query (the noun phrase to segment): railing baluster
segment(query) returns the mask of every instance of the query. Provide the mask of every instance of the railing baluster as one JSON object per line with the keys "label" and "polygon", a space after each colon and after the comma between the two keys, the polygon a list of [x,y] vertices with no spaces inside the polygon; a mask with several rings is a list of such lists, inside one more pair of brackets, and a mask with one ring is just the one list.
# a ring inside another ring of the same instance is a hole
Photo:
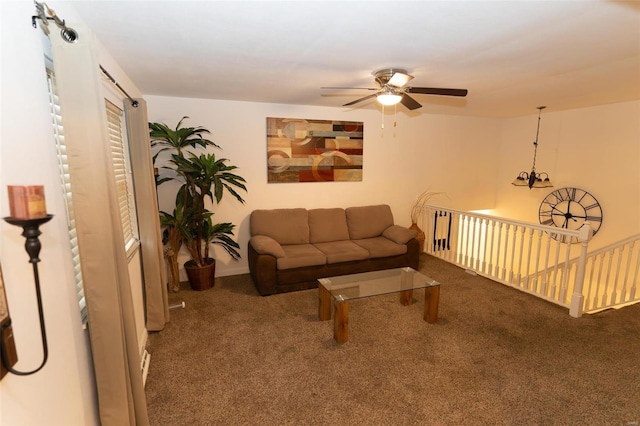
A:
{"label": "railing baluster", "polygon": [[450,254],[449,259],[452,259],[457,256],[458,248],[459,246],[458,241],[458,237],[460,233],[459,227],[460,223],[460,215],[457,213],[451,214],[453,213],[449,212],[449,218],[452,230],[455,234],[455,238],[450,243]]}
{"label": "railing baluster", "polygon": [[[599,284],[598,283],[599,288],[601,282],[603,269],[604,259],[606,255],[606,251],[601,257],[600,260],[598,272],[598,278],[597,280]],[[598,307],[606,306],[606,285],[602,292],[601,299],[601,300],[598,305]],[[598,295],[600,295],[600,292],[598,292]]]}
{"label": "railing baluster", "polygon": [[519,258],[518,264],[517,277],[517,283],[518,287],[522,288],[523,287],[522,278],[522,266],[524,247],[525,232],[525,228],[521,226],[519,227],[521,231],[520,239],[520,243],[518,259]]}
{"label": "railing baluster", "polygon": [[559,260],[560,252],[560,242],[557,240],[555,240],[555,253],[556,253],[553,272],[552,291],[552,299],[558,301],[559,288],[558,285]]}
{"label": "railing baluster", "polygon": [[467,227],[468,223],[467,216],[465,215],[461,215],[462,219],[462,226],[463,230],[462,234],[462,238],[460,242],[461,244],[461,253],[464,257],[464,261],[461,261],[462,265],[466,267],[468,263],[467,240],[468,237],[467,232]]}
{"label": "railing baluster", "polygon": [[465,266],[468,269],[473,269],[474,256],[473,252],[473,248],[475,236],[474,229],[474,220],[473,216],[468,218],[467,246],[466,251],[468,255],[468,260]]}
{"label": "railing baluster", "polygon": [[460,265],[461,247],[461,241],[463,230],[463,214],[458,214],[455,222],[456,226],[456,235],[455,242],[456,248],[454,252],[455,260],[456,264]]}
{"label": "railing baluster", "polygon": [[601,286],[600,275],[601,265],[602,267],[601,257],[605,255],[602,254],[597,254],[593,259],[593,264],[592,268],[593,272],[593,279],[595,284],[595,288],[593,294],[593,304],[591,309],[596,309],[601,305],[600,300]]}
{"label": "railing baluster", "polygon": [[496,255],[495,269],[494,276],[499,277],[500,267],[500,248],[502,232],[503,224],[502,222],[498,222],[498,238],[496,246],[497,250]]}
{"label": "railing baluster", "polygon": [[[526,268],[524,271],[526,277],[526,281],[522,283],[527,290],[532,290],[530,283],[531,283],[531,278],[530,274],[531,272],[530,265],[532,248],[533,236],[533,228],[529,229],[528,248],[527,247],[528,254],[526,257]],[[521,258],[524,257],[522,252],[521,254]],[[524,239],[524,233],[523,236]]]}
{"label": "railing baluster", "polygon": [[[608,256],[609,261],[607,265],[607,271],[606,275],[605,284],[606,288],[610,288],[610,284],[609,277],[610,279],[613,258],[615,253],[613,252],[608,252],[609,256],[609,258]],[[615,304],[616,290],[615,288],[611,288],[611,289],[611,293],[609,295],[610,304]]]}
{"label": "railing baluster", "polygon": [[633,247],[635,242],[631,242],[629,245],[629,250],[627,256],[627,261],[624,274],[623,285],[623,292],[624,296],[622,299],[623,303],[631,300],[629,293],[629,289],[627,288],[628,282],[628,277],[630,269],[632,256],[633,256]]}
{"label": "railing baluster", "polygon": [[486,274],[487,261],[486,263],[487,255],[487,249],[489,237],[489,233],[488,222],[483,218],[481,223],[482,223],[483,232],[484,236],[484,245],[482,257],[482,266],[481,271]]}
{"label": "railing baluster", "polygon": [[475,249],[476,237],[478,233],[476,230],[477,228],[477,218],[470,218],[469,236],[470,242],[470,260],[468,268],[472,270],[476,270],[476,260]]}
{"label": "railing baluster", "polygon": [[[536,252],[536,256],[533,279],[533,292],[539,292],[538,286],[539,266],[540,259],[541,245],[542,231],[538,229],[537,236],[537,240],[536,245],[537,249]],[[533,234],[533,229],[531,231]]]}
{"label": "railing baluster", "polygon": [[509,282],[513,284],[514,271],[515,251],[515,239],[517,235],[517,230],[518,226],[516,224],[510,238],[512,244],[511,263],[509,273]]}
{"label": "railing baluster", "polygon": [[482,271],[482,262],[481,257],[483,257],[484,253],[482,250],[482,242],[484,237],[485,231],[483,225],[484,221],[480,218],[476,218],[476,225],[478,230],[476,233],[477,238],[476,243],[476,261],[474,269],[478,271]]}
{"label": "railing baluster", "polygon": [[[618,249],[617,254],[617,266],[615,270],[614,281],[614,290],[616,294],[613,299],[612,304],[623,301],[625,296],[623,288],[618,288],[618,282],[622,287],[623,283],[618,281],[619,274],[621,266],[622,259],[624,255],[624,245]],[[615,253],[615,248],[614,251]]]}
{"label": "railing baluster", "polygon": [[502,281],[506,281],[507,267],[508,248],[509,242],[509,237],[510,233],[509,230],[511,225],[507,223],[505,229],[505,236],[504,257],[503,262],[502,277],[501,276]]}
{"label": "railing baluster", "polygon": [[567,286],[569,275],[569,265],[570,255],[571,243],[571,239],[569,239],[569,242],[567,242],[564,265],[563,270],[562,283],[560,291],[560,295],[559,299],[562,303],[566,303],[567,291]]}
{"label": "railing baluster", "polygon": [[636,249],[636,267],[635,271],[634,278],[632,281],[632,285],[630,293],[630,298],[631,300],[635,300],[636,291],[640,270],[640,244],[637,251]]}
{"label": "railing baluster", "polygon": [[593,256],[588,259],[589,270],[590,269],[588,281],[588,289],[586,293],[586,298],[585,296],[586,303],[585,310],[590,310],[595,306],[596,302],[593,291],[593,272],[595,268],[595,262]]}
{"label": "railing baluster", "polygon": [[474,248],[475,246],[474,254],[475,252],[474,259],[474,263],[473,268],[475,271],[479,271],[481,266],[481,262],[480,258],[482,254],[481,251],[481,244],[483,235],[482,220],[479,218],[475,218],[475,226],[476,232],[474,232]]}
{"label": "railing baluster", "polygon": [[542,287],[541,291],[544,296],[549,296],[548,291],[548,271],[550,251],[550,244],[551,240],[548,233],[545,233],[546,237],[546,243],[545,258],[543,271],[541,287]]}

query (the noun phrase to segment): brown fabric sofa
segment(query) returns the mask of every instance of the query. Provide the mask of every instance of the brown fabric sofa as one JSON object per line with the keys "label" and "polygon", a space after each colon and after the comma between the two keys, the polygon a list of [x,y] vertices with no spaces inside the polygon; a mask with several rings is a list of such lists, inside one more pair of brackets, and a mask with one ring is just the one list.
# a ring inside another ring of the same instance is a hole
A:
{"label": "brown fabric sofa", "polygon": [[317,287],[319,278],[408,266],[418,270],[419,246],[416,232],[395,224],[390,207],[386,204],[362,207],[315,209],[294,208],[290,209],[254,210],[250,217],[250,240],[248,246],[248,257],[251,276],[258,291],[262,296]]}

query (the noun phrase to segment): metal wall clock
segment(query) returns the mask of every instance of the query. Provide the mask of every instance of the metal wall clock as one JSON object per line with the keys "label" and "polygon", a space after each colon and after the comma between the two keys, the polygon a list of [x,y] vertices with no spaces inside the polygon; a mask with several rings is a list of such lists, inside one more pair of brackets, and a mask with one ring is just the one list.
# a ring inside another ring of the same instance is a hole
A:
{"label": "metal wall clock", "polygon": [[[541,203],[539,210],[539,220],[541,224],[566,229],[574,230],[578,229],[587,221],[589,221],[595,235],[599,230],[602,223],[602,209],[598,201],[593,195],[586,191],[578,188],[570,187],[555,190],[548,194]],[[568,242],[569,238],[567,236],[556,234],[551,234],[551,237],[562,242]]]}

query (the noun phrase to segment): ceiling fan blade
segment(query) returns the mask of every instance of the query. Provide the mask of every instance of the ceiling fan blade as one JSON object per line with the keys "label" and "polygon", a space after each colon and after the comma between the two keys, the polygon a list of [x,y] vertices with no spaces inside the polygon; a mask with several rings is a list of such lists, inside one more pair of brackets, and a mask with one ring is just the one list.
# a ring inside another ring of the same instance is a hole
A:
{"label": "ceiling fan blade", "polygon": [[436,88],[420,87],[407,87],[405,92],[411,93],[426,94],[435,95],[452,96],[465,97],[469,91],[466,89]]}
{"label": "ceiling fan blade", "polygon": [[379,90],[379,88],[372,88],[354,87],[320,87],[320,89],[333,90]]}
{"label": "ceiling fan blade", "polygon": [[344,106],[350,106],[355,104],[377,96],[377,93],[375,93],[358,99],[356,100],[343,105]]}
{"label": "ceiling fan blade", "polygon": [[410,110],[414,110],[419,108],[423,106],[414,99],[405,93],[402,98],[400,102],[406,107]]}
{"label": "ceiling fan blade", "polygon": [[414,77],[405,73],[399,72],[395,72],[392,76],[387,83],[388,84],[395,87],[402,87],[406,85],[410,80],[414,78]]}

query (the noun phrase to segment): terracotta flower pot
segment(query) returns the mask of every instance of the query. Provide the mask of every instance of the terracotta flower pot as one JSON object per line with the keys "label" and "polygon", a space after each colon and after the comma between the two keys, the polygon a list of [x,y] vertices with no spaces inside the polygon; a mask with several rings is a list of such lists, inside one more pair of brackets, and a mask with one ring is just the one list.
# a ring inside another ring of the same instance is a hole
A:
{"label": "terracotta flower pot", "polygon": [[193,290],[200,291],[206,290],[212,288],[215,283],[215,259],[209,258],[206,261],[206,265],[202,267],[198,267],[195,261],[191,260],[187,261],[184,265],[189,281],[190,285]]}

